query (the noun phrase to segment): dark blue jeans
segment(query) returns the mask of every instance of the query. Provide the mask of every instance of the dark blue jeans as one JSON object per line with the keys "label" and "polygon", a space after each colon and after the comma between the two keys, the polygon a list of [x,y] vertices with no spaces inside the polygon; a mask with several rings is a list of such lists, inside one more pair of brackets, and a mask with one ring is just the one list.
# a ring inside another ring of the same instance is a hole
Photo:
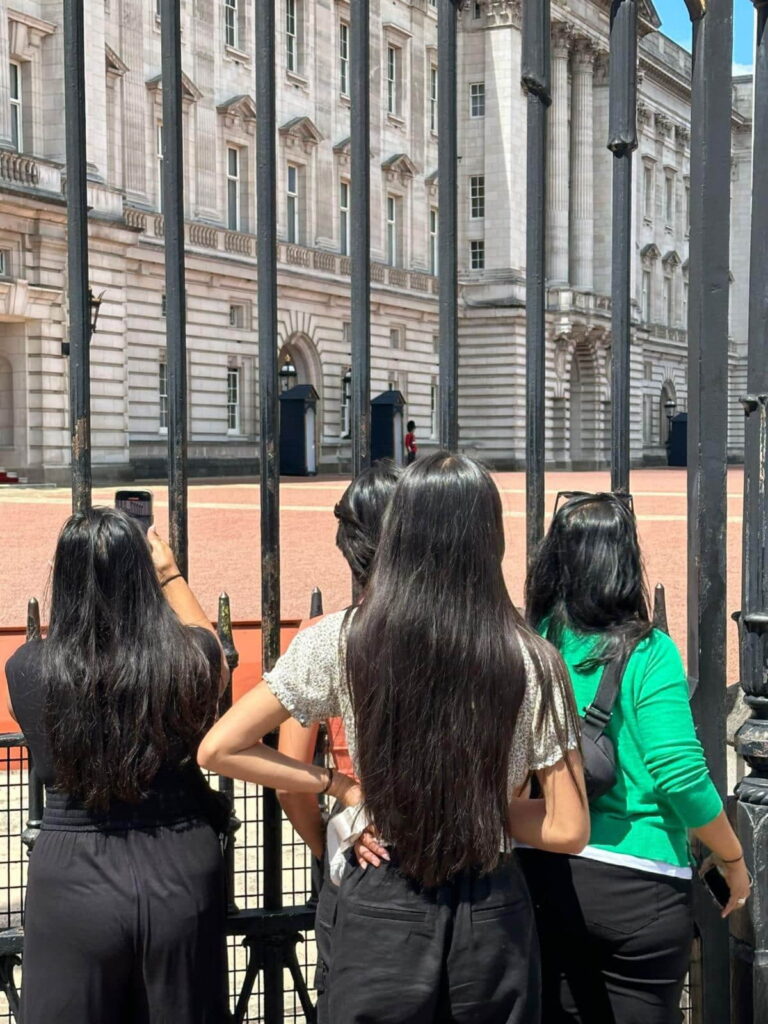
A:
{"label": "dark blue jeans", "polygon": [[332,1024],[538,1024],[540,1017],[539,955],[531,900],[514,854],[489,876],[465,871],[446,885],[426,890],[400,874],[392,863],[364,871],[351,864],[339,890],[330,969],[329,1011]]}

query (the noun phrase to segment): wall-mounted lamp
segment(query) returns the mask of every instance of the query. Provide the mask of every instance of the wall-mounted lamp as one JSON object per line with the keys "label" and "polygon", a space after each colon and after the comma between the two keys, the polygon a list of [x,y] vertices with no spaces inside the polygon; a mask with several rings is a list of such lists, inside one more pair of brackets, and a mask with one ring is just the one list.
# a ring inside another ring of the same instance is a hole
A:
{"label": "wall-mounted lamp", "polygon": [[[103,291],[96,296],[90,287],[88,293],[88,307],[89,311],[88,336],[88,341],[90,342],[92,335],[96,332],[100,308],[106,291]],[[70,356],[70,343],[68,342],[62,342],[61,347],[62,356]]]}

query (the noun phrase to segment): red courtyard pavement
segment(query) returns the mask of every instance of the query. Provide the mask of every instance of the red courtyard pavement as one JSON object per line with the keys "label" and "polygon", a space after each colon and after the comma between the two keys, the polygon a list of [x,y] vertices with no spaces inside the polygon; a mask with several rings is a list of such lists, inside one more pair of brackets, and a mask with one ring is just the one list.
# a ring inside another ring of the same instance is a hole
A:
{"label": "red courtyard pavement", "polygon": [[[189,492],[190,548],[190,579],[205,608],[214,617],[218,593],[225,589],[230,594],[234,620],[258,620],[260,596],[259,493],[256,483],[192,483]],[[331,510],[348,481],[340,476],[313,480],[286,480],[281,487],[282,616],[287,619],[306,616],[313,585],[323,590],[326,611],[341,607],[350,600],[349,576],[334,543],[335,521]],[[0,627],[23,624],[27,597],[38,596],[46,614],[45,598],[51,558],[58,530],[70,511],[70,493],[65,490],[0,488],[0,535],[3,539],[3,565],[0,577]],[[650,585],[660,581],[666,585],[671,632],[681,649],[685,650],[686,507],[684,470],[658,469],[633,472],[632,485]],[[507,545],[504,570],[513,599],[521,602],[524,565],[524,476],[518,472],[497,474],[505,510]],[[728,612],[739,607],[742,470],[735,468],[728,474]],[[557,489],[591,490],[608,487],[607,473],[554,473],[547,476],[547,508],[549,514]],[[167,500],[164,485],[153,485],[157,527],[167,533]],[[736,627],[729,622],[729,683],[737,679]],[[112,504],[113,488],[94,491],[94,503]]]}

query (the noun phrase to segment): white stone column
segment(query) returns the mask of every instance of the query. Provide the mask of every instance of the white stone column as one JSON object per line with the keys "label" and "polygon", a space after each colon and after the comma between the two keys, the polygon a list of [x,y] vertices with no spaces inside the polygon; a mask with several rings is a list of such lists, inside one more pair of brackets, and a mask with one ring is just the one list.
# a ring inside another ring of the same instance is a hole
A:
{"label": "white stone column", "polygon": [[569,90],[568,58],[571,44],[572,26],[567,23],[553,23],[551,36],[552,48],[552,104],[549,116],[549,132],[547,250],[547,278],[552,283],[567,283],[569,278],[569,207],[570,173]]}
{"label": "white stone column", "polygon": [[571,244],[570,277],[572,286],[585,290],[593,290],[593,245],[594,223],[593,166],[593,72],[595,56],[594,46],[588,38],[578,38],[573,51],[572,106],[572,157],[570,229]]}
{"label": "white stone column", "polygon": [[87,141],[87,155],[89,175],[102,181],[106,179],[107,165],[107,134],[105,129],[107,114],[106,89],[105,26],[104,4],[89,4],[87,19],[87,28],[85,34],[85,70]]}

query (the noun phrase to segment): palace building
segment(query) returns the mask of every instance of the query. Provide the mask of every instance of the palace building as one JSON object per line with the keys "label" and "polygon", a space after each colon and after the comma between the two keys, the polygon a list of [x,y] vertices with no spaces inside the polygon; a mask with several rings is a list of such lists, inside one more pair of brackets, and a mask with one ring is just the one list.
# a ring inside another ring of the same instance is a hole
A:
{"label": "palace building", "polygon": [[[93,475],[101,480],[163,475],[167,428],[159,5],[156,0],[91,0],[86,21],[91,288],[100,305],[91,347]],[[182,0],[190,472],[211,475],[254,473],[257,464],[258,400],[255,122],[253,5],[245,0]],[[62,33],[60,0],[0,0],[0,464],[33,481],[67,482],[69,462],[66,233]],[[282,385],[311,384],[317,394],[315,463],[325,471],[349,466],[350,306],[350,0],[277,0],[279,363]],[[485,0],[463,5],[459,26],[460,394],[461,445],[500,467],[522,467],[524,457],[526,98],[520,84],[521,0]],[[607,149],[608,0],[571,0],[567,7],[554,3],[548,181],[548,455],[553,465],[576,468],[605,466],[610,445],[610,332],[611,156]],[[423,450],[437,443],[438,235],[436,3],[431,0],[371,0],[372,396],[399,390]],[[632,453],[635,463],[664,461],[669,415],[685,410],[691,57],[662,34],[650,0],[641,5],[638,149],[635,157],[632,376]],[[733,125],[729,451],[739,459],[744,438],[739,396],[745,386],[752,79],[733,82]]]}

